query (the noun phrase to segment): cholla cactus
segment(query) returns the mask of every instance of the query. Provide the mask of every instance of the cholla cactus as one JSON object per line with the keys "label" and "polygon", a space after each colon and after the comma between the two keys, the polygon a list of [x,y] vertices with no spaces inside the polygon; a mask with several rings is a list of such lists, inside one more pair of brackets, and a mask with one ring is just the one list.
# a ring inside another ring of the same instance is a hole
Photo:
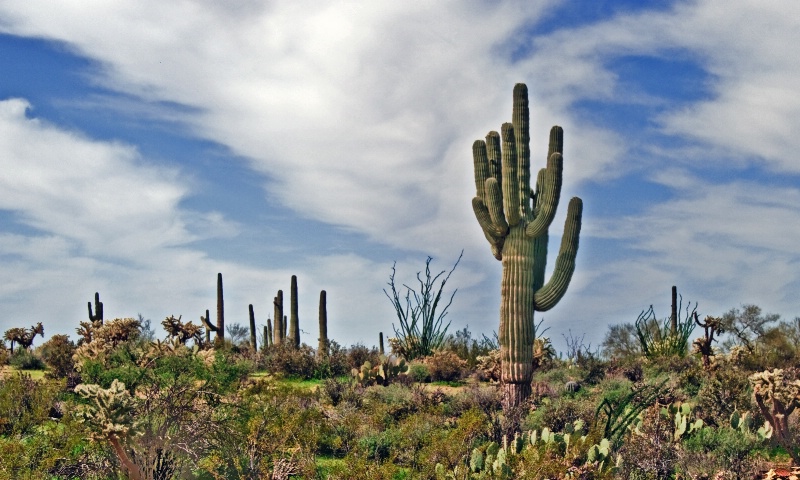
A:
{"label": "cholla cactus", "polygon": [[780,369],[773,369],[751,375],[749,380],[753,387],[754,398],[761,412],[769,424],[777,442],[785,446],[796,462],[800,462],[800,454],[794,451],[796,444],[793,440],[789,426],[789,417],[800,404],[800,380],[788,381],[784,379],[784,371]]}
{"label": "cholla cactus", "polygon": [[582,211],[582,200],[574,196],[569,203],[564,233],[552,278],[545,283],[545,266],[547,257],[548,229],[554,218],[561,191],[563,162],[563,130],[558,125],[551,129],[546,168],[539,171],[534,192],[530,186],[530,149],[528,97],[527,87],[522,83],[514,86],[512,123],[504,123],[500,134],[490,131],[485,141],[479,140],[473,143],[474,174],[477,193],[472,202],[474,212],[494,255],[503,265],[499,335],[502,361],[502,378],[504,385],[504,408],[515,408],[530,395],[533,370],[533,344],[536,336],[533,312],[550,310],[563,297],[573,274],[578,245]]}
{"label": "cholla cactus", "polygon": [[185,323],[181,321],[182,316],[177,317],[177,318],[172,315],[162,320],[162,326],[171,338],[176,338],[181,344],[185,344],[189,340],[193,338],[195,345],[201,344],[204,332],[202,326],[195,324],[190,321]]}
{"label": "cholla cactus", "polygon": [[141,470],[129,457],[122,443],[125,439],[138,433],[139,424],[133,414],[136,402],[126,389],[125,384],[114,379],[108,390],[94,384],[82,384],[75,387],[75,392],[91,402],[86,405],[79,406],[77,412],[78,419],[92,426],[98,436],[107,439],[111,444],[121,463],[127,471],[131,479],[137,480],[145,478]]}
{"label": "cholla cactus", "polygon": [[103,323],[99,321],[90,322],[80,322],[81,327],[76,330],[83,337],[73,357],[77,371],[81,370],[84,360],[98,358],[115,347],[119,344],[132,338],[138,334],[141,325],[138,320],[131,318],[120,318]]}

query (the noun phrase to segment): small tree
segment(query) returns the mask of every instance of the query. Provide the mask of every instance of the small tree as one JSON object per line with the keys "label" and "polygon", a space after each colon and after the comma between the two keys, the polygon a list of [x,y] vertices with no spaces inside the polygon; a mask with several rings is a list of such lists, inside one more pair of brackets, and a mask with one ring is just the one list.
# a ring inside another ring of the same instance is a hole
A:
{"label": "small tree", "polygon": [[[451,270],[442,278],[446,271],[442,271],[434,276],[429,268],[433,257],[427,257],[424,280],[420,271],[416,275],[419,285],[419,292],[403,283],[406,290],[405,296],[401,297],[395,284],[396,262],[393,266],[388,285],[391,291],[391,295],[385,288],[384,292],[391,302],[397,315],[399,323],[399,329],[392,324],[397,338],[389,340],[395,352],[409,360],[430,355],[433,351],[441,348],[445,345],[446,333],[450,323],[445,324],[444,319],[456,293],[457,289],[451,294],[448,302],[443,308],[439,308],[445,285],[462,258],[463,254],[463,249]],[[441,277],[441,283],[436,286]]]}

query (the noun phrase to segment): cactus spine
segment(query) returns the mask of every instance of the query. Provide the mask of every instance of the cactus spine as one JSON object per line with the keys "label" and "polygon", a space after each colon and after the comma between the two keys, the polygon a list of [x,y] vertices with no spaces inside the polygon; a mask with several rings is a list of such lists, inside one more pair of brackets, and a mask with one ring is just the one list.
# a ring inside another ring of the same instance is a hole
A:
{"label": "cactus spine", "polygon": [[551,130],[546,168],[539,170],[535,192],[530,189],[530,151],[528,94],[526,85],[518,84],[514,86],[512,123],[502,125],[501,134],[490,132],[485,141],[479,140],[472,145],[477,194],[472,201],[474,212],[496,258],[502,261],[503,269],[501,288],[500,336],[504,408],[513,408],[530,396],[533,367],[533,345],[535,338],[534,312],[550,310],[563,296],[573,275],[581,225],[582,201],[577,196],[570,200],[561,244],[554,271],[549,281],[545,284],[545,267],[547,255],[548,229],[555,215],[561,191],[563,162],[563,129],[555,125]]}
{"label": "cactus spine", "polygon": [[321,359],[328,356],[328,350],[327,321],[327,310],[326,291],[322,290],[320,293],[319,306],[319,337],[318,342],[317,357]]}
{"label": "cactus spine", "polygon": [[99,321],[102,325],[104,315],[103,308],[103,303],[99,299],[99,292],[96,292],[94,301],[95,305],[94,314],[92,308],[92,303],[88,301],[88,312],[90,321],[92,322]]}
{"label": "cactus spine", "polygon": [[297,277],[293,274],[291,278],[290,297],[290,319],[288,336],[291,341],[291,345],[295,348],[299,348],[300,344],[300,334],[298,312],[298,296]]}

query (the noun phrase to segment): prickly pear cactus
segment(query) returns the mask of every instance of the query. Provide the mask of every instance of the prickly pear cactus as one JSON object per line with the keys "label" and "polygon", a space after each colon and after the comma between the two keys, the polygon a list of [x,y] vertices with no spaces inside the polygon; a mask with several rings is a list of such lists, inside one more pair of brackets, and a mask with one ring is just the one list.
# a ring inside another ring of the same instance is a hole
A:
{"label": "prickly pear cactus", "polygon": [[546,166],[538,172],[535,191],[530,188],[530,151],[528,95],[525,84],[516,84],[513,96],[513,122],[502,125],[501,134],[490,132],[485,141],[479,140],[473,144],[474,173],[477,193],[472,202],[474,212],[495,257],[502,261],[503,269],[501,288],[500,339],[505,408],[517,406],[529,396],[534,360],[533,344],[535,339],[534,312],[550,310],[563,296],[573,275],[581,225],[582,200],[574,196],[569,203],[564,233],[552,277],[545,284],[545,272],[549,227],[554,217],[561,193],[563,160],[563,130],[557,126],[552,128]]}

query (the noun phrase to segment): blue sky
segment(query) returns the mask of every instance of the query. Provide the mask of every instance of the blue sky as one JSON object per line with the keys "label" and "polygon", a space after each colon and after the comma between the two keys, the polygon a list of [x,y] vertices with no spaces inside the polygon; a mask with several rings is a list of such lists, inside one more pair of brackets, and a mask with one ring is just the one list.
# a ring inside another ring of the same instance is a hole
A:
{"label": "blue sky", "polygon": [[224,273],[227,321],[245,323],[250,302],[260,323],[266,323],[274,294],[298,274],[303,342],[315,344],[318,290],[328,290],[330,336],[343,344],[375,344],[379,331],[391,336],[394,313],[382,290],[396,260],[399,280],[410,282],[430,254],[435,271],[449,268],[463,248],[465,257],[447,286],[459,289],[449,314],[453,329],[469,326],[474,335],[489,334],[498,326],[500,270],[472,214],[472,142],[510,119],[513,84],[527,82],[531,98],[532,164],[543,167],[549,127],[557,123],[565,128],[565,178],[562,207],[550,231],[553,254],[562,229],[566,198],[579,195],[584,201],[584,219],[575,277],[562,303],[540,316],[558,349],[570,333],[597,345],[610,324],[632,321],[652,303],[659,317],[668,315],[670,286],[711,316],[749,302],[790,319],[800,314],[800,161],[800,59],[793,50],[800,42],[800,4],[788,1],[602,2],[598,1],[332,2],[190,1],[59,2],[9,0],[0,4],[0,273],[0,330],[43,322],[47,333],[73,333],[95,291],[99,291],[109,318],[142,315],[157,323],[172,313],[193,320],[215,306],[216,272]]}

